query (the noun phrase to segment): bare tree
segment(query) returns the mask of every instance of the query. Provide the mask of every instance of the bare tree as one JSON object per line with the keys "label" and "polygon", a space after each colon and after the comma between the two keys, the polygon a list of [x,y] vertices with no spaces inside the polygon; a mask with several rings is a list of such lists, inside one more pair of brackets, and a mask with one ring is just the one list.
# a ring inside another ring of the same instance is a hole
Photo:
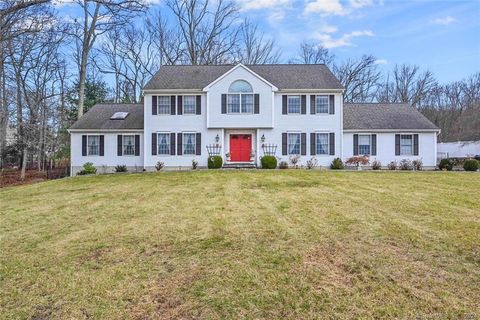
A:
{"label": "bare tree", "polygon": [[396,65],[393,72],[397,102],[402,102],[409,103],[413,106],[418,106],[434,86],[435,84],[435,80],[431,72],[427,71],[420,73],[418,66],[408,66],[410,65]]}
{"label": "bare tree", "polygon": [[245,19],[240,27],[239,37],[234,59],[238,62],[246,64],[271,64],[278,63],[280,56],[280,50],[276,47],[275,42],[271,39],[266,39],[264,34],[258,30],[258,25],[251,22],[247,19]]}
{"label": "bare tree", "polygon": [[75,0],[82,10],[83,16],[81,20],[75,20],[75,32],[72,34],[76,37],[77,43],[77,47],[81,49],[78,51],[79,83],[79,92],[78,117],[82,116],[84,111],[84,98],[85,84],[89,59],[93,46],[99,36],[112,29],[119,26],[124,25],[136,14],[144,10],[145,6],[144,2],[140,0]]}
{"label": "bare tree", "polygon": [[186,58],[185,62],[193,65],[206,64],[215,64],[224,63],[228,61],[235,46],[238,30],[231,27],[235,20],[238,10],[233,1],[229,0],[168,0],[167,5],[172,11],[177,21],[181,36],[182,45],[185,49]]}
{"label": "bare tree", "polygon": [[330,54],[327,48],[323,47],[320,43],[310,42],[305,41],[300,44],[299,52],[297,57],[289,60],[289,63],[296,64],[322,64],[331,65],[334,60],[334,55]]}
{"label": "bare tree", "polygon": [[375,57],[370,55],[363,55],[360,59],[354,60],[350,59],[340,64],[335,64],[333,68],[333,72],[345,88],[344,97],[345,102],[370,102],[374,101],[381,74],[375,63]]}

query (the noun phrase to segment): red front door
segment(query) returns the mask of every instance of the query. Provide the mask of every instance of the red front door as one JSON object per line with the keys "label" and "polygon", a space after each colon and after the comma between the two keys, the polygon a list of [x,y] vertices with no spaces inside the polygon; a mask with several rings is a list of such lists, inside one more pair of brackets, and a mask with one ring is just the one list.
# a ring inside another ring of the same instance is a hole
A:
{"label": "red front door", "polygon": [[230,155],[231,161],[244,162],[249,162],[251,153],[251,135],[243,134],[236,134],[234,135],[230,135]]}

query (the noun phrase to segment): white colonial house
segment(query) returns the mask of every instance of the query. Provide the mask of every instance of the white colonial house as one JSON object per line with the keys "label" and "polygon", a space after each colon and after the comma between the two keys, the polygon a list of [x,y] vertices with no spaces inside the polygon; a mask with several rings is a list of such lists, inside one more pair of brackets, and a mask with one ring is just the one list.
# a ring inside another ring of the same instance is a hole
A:
{"label": "white colonial house", "polygon": [[434,168],[436,164],[436,148],[439,129],[415,109],[405,104],[343,104],[343,86],[325,65],[237,65],[187,66],[163,66],[144,88],[143,104],[100,104],[93,107],[70,128],[71,138],[71,174],[78,172],[86,162],[92,162],[100,172],[113,172],[115,165],[126,165],[130,171],[154,170],[157,162],[163,162],[166,169],[190,168],[194,159],[200,167],[206,167],[209,155],[221,155],[225,166],[258,166],[263,155],[275,155],[279,160],[288,162],[291,156],[300,156],[299,164],[304,164],[314,156],[321,167],[328,167],[334,158],[339,157],[345,160],[354,155],[368,155],[372,161],[379,160],[385,166],[392,161],[422,159],[425,168]]}

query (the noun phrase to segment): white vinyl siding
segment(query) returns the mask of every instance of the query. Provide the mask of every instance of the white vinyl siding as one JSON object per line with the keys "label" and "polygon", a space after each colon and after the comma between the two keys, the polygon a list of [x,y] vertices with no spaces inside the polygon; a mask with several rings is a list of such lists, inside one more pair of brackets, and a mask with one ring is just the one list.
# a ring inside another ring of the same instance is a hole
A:
{"label": "white vinyl siding", "polygon": [[88,135],[87,138],[87,155],[90,156],[98,156],[100,153],[100,136],[98,135]]}

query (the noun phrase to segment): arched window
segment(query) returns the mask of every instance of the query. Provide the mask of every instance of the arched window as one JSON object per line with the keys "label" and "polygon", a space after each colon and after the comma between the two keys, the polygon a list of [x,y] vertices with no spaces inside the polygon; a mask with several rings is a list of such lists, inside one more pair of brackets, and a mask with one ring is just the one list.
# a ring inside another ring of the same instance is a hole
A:
{"label": "arched window", "polygon": [[235,80],[230,86],[228,90],[227,109],[229,113],[253,113],[254,103],[253,87],[247,81],[243,80]]}
{"label": "arched window", "polygon": [[244,80],[235,80],[230,86],[228,92],[231,93],[252,93],[253,91],[251,84]]}

